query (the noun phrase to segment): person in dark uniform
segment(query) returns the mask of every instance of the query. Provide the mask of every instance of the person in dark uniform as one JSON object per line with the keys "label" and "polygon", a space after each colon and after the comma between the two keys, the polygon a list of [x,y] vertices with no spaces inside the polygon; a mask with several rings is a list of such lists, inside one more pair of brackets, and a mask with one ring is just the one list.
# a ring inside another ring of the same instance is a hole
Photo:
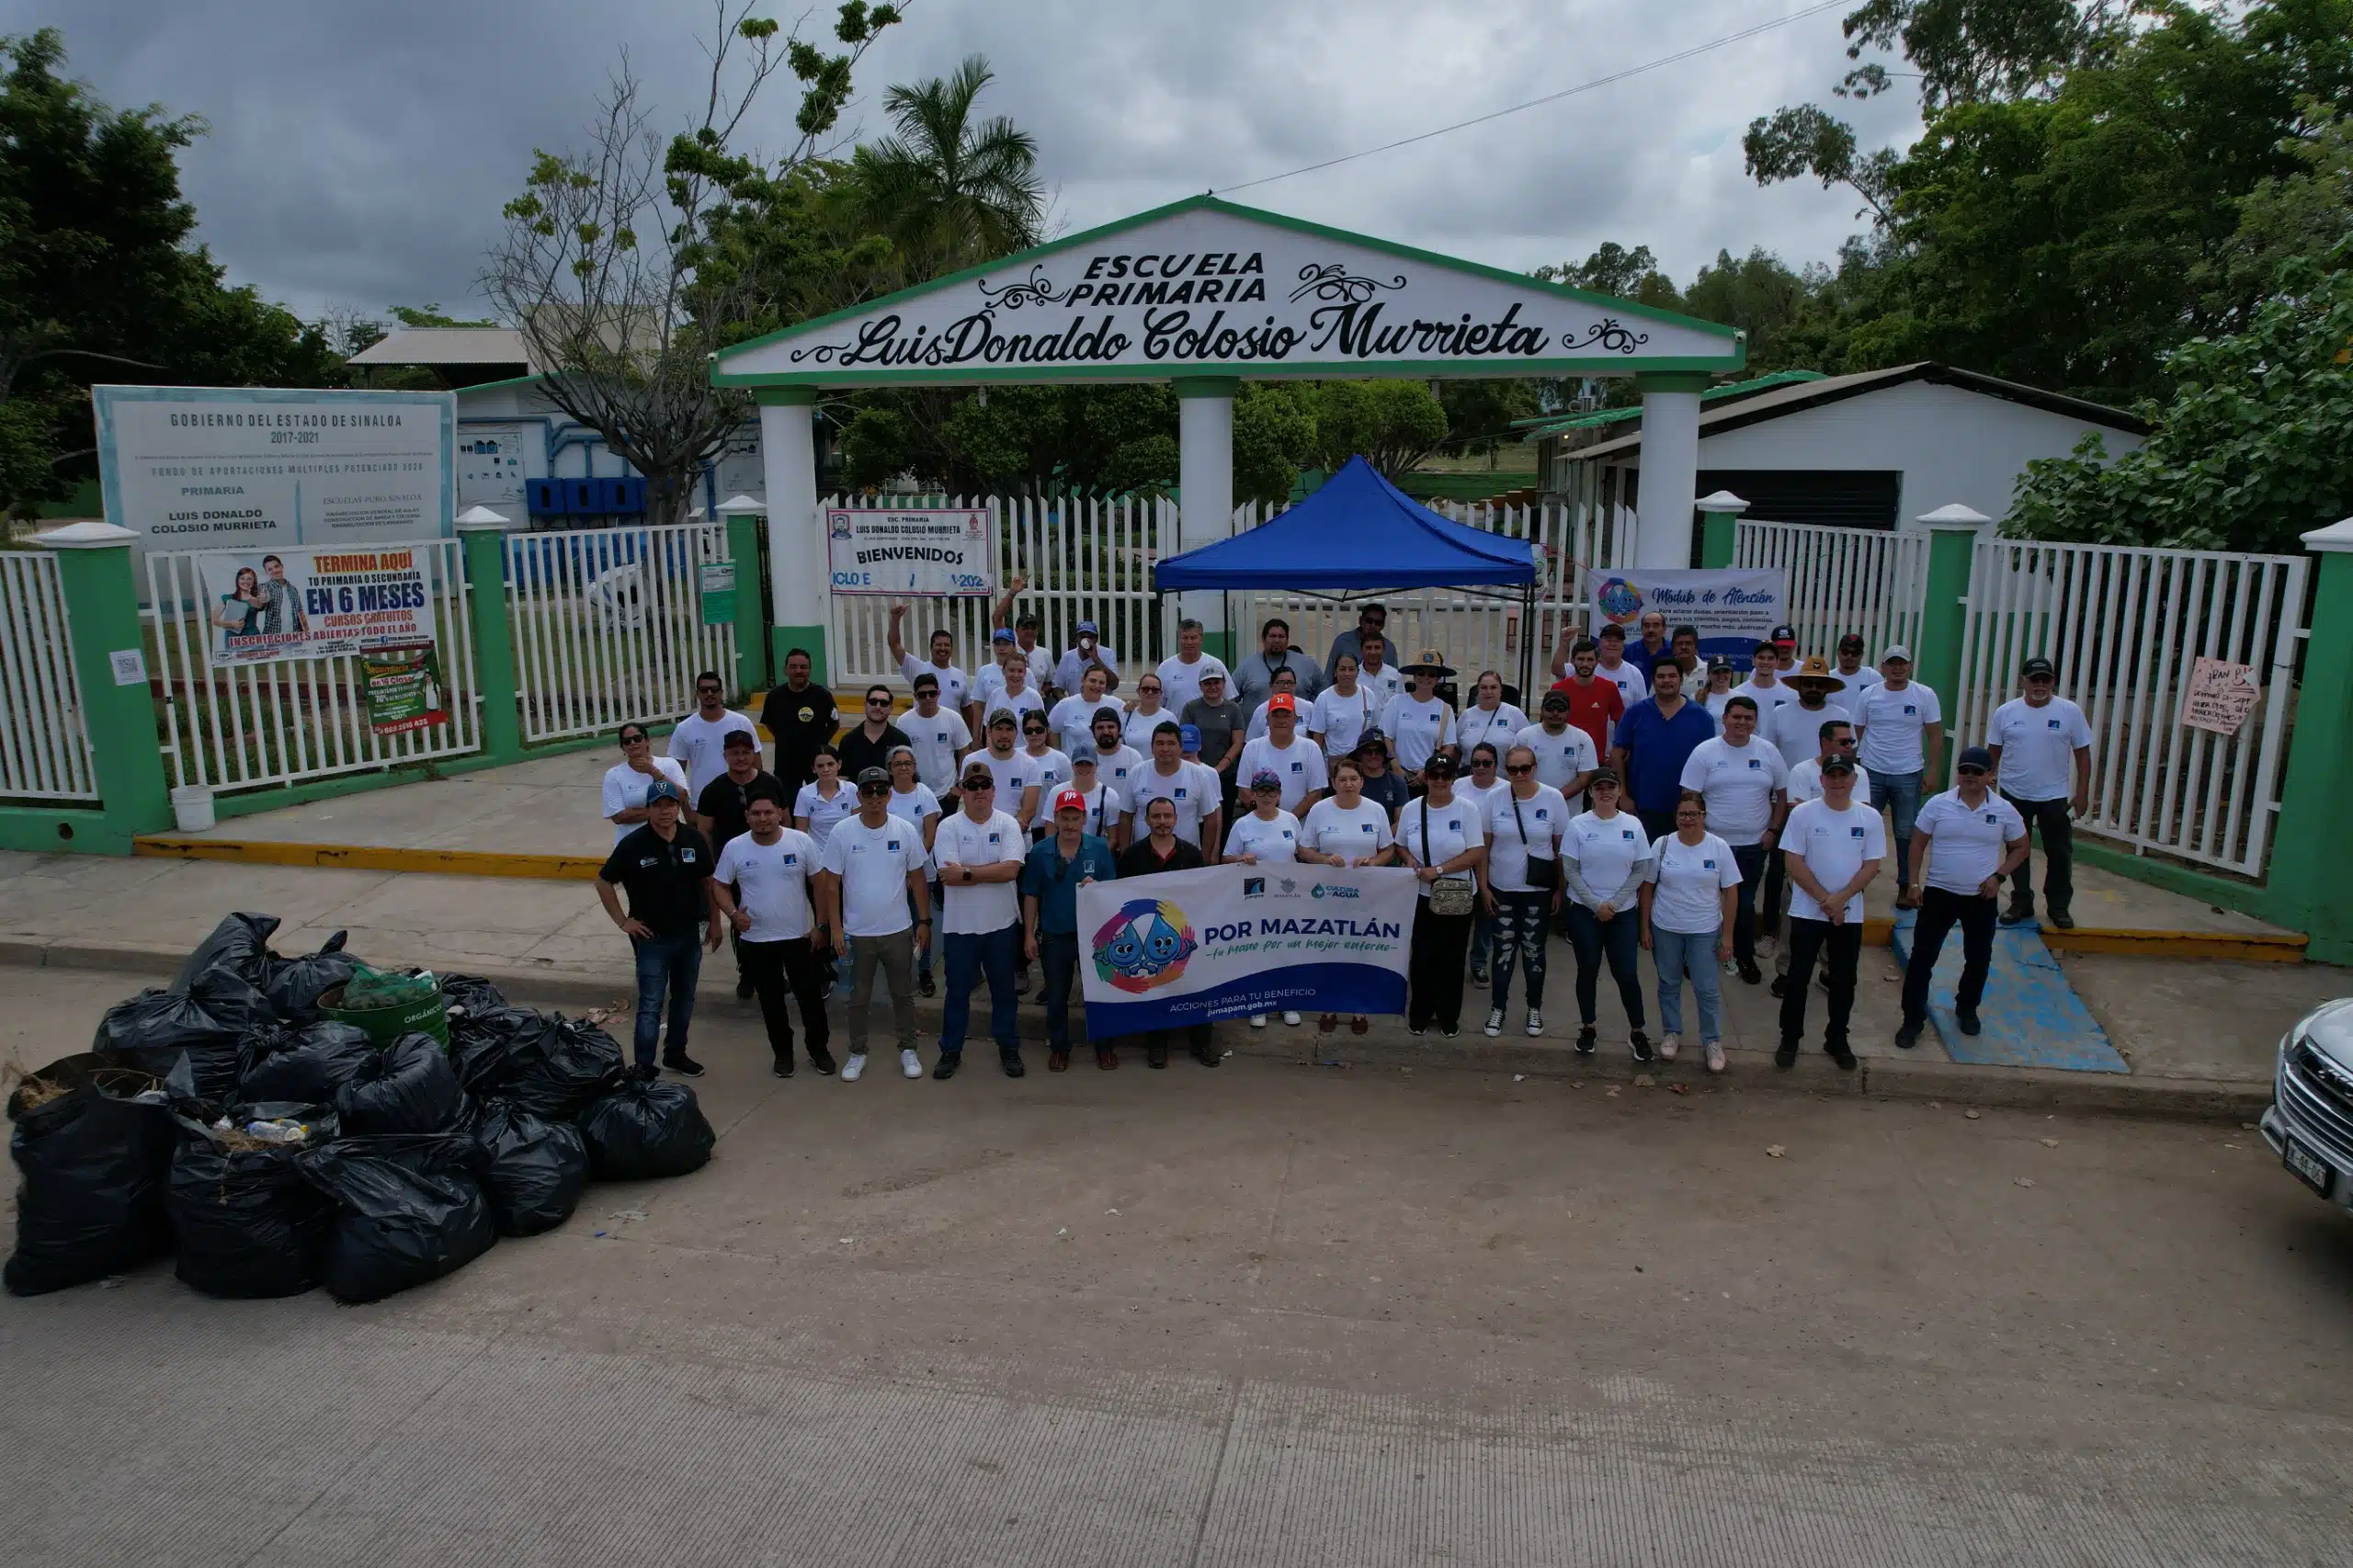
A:
{"label": "person in dark uniform", "polygon": [[[1120,880],[1163,872],[1199,869],[1206,863],[1200,848],[1176,835],[1177,814],[1175,802],[1167,797],[1154,797],[1147,804],[1142,817],[1149,833],[1138,837],[1117,860],[1118,876]],[[1188,1044],[1194,1058],[1207,1068],[1219,1065],[1211,1025],[1187,1026]],[[1168,1058],[1169,1030],[1152,1030],[1146,1036],[1148,1067],[1165,1070]]]}
{"label": "person in dark uniform", "polygon": [[763,706],[760,722],[775,739],[777,747],[775,773],[789,798],[796,798],[801,787],[813,780],[816,753],[831,742],[839,725],[832,694],[811,679],[813,662],[808,650],[795,647],[785,655],[786,682],[769,691]]}
{"label": "person in dark uniform", "polygon": [[[761,767],[761,754],[757,735],[749,730],[728,731],[722,744],[727,770],[706,785],[693,807],[708,835],[715,863],[730,840],[749,831],[747,811],[753,790],[764,781],[782,793],[777,778]],[[742,947],[730,931],[738,971],[736,995],[745,1000],[755,994],[754,983],[745,966]]]}
{"label": "person in dark uniform", "polygon": [[[667,999],[668,1038],[663,1044],[660,1066],[685,1076],[700,1076],[705,1070],[686,1052],[704,941],[703,924],[710,923],[710,949],[716,951],[722,927],[710,880],[716,864],[708,841],[698,830],[679,824],[684,792],[669,779],[659,779],[647,788],[647,820],[622,838],[601,869],[595,887],[605,912],[633,944],[638,990],[633,1039],[636,1071],[642,1078],[656,1076],[655,1055]],[[628,892],[628,912],[624,913],[618,890]]]}
{"label": "person in dark uniform", "polygon": [[891,753],[900,747],[912,747],[911,738],[892,722],[893,697],[889,687],[875,684],[866,691],[862,721],[847,731],[837,744],[844,778],[855,780],[869,768],[881,768],[887,775]]}

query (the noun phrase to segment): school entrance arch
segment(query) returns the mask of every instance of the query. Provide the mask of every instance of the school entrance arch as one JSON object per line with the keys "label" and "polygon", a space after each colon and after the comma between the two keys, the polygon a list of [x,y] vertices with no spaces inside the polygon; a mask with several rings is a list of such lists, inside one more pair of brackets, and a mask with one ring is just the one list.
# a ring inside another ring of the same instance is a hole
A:
{"label": "school entrance arch", "polygon": [[[812,413],[822,388],[1168,381],[1180,399],[1180,547],[1188,551],[1229,537],[1233,515],[1233,398],[1242,380],[1405,378],[1417,380],[1535,375],[1635,376],[1643,394],[1644,457],[1635,564],[1680,567],[1690,558],[1700,392],[1714,375],[1745,367],[1745,336],[1737,329],[1199,195],[722,350],[713,356],[713,383],[750,389],[759,407],[768,517],[775,651],[795,643],[824,649],[829,619]],[[1181,608],[1222,632],[1222,598],[1204,594]]]}

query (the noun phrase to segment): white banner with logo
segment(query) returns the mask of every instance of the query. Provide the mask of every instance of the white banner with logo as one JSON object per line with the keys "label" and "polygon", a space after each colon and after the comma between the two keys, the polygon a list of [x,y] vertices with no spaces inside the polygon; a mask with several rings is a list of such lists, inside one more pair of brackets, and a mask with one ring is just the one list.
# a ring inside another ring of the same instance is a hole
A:
{"label": "white banner with logo", "polygon": [[437,631],[430,593],[429,551],[410,546],[377,546],[350,549],[289,548],[270,551],[214,552],[198,556],[214,666],[288,661],[433,643]]}
{"label": "white banner with logo", "polygon": [[1368,1014],[1402,1013],[1405,1008],[1410,934],[1418,902],[1416,878],[1401,868],[1347,869],[1295,864],[1216,867],[1083,885],[1075,896],[1088,1034],[1099,1038],[1193,1025],[1286,1009]]}
{"label": "white banner with logo", "polygon": [[1593,633],[1612,623],[1625,628],[1630,642],[1639,641],[1641,618],[1652,611],[1665,615],[1669,633],[1688,625],[1699,633],[1699,651],[1703,657],[1722,653],[1741,662],[1786,619],[1785,574],[1779,569],[1661,570],[1619,570],[1602,574],[1593,583]]}
{"label": "white banner with logo", "polygon": [[835,594],[942,597],[987,596],[994,588],[994,527],[986,508],[922,508],[900,510],[832,509],[826,515],[832,590]]}

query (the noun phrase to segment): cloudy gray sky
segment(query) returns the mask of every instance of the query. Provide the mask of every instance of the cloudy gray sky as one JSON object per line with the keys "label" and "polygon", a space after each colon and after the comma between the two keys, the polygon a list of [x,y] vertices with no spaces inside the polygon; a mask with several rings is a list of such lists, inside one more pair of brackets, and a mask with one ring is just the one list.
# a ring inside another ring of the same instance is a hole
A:
{"label": "cloudy gray sky", "polygon": [[[0,31],[63,28],[74,71],[112,101],[202,114],[213,129],[184,162],[204,238],[238,280],[303,311],[426,302],[474,308],[480,257],[536,146],[570,146],[620,48],[681,121],[699,90],[707,0],[0,0]],[[1230,187],[1541,96],[1804,8],[1807,0],[913,0],[908,19],[869,55],[852,121],[875,133],[886,85],[944,73],[967,52],[986,53],[999,75],[983,102],[1035,133],[1061,224],[1080,229],[1200,190]],[[1743,174],[1740,136],[1748,120],[1786,102],[1822,98],[1845,65],[1836,10],[1690,61],[1425,143],[1237,193],[1236,200],[1515,269],[1582,256],[1603,240],[1650,244],[1680,284],[1721,249],[1764,244],[1795,264],[1828,257],[1857,223],[1851,198],[1805,184],[1759,189]],[[1873,145],[1916,133],[1908,102],[1860,105],[1858,123]],[[790,97],[765,101],[755,142],[779,148],[790,141]]]}

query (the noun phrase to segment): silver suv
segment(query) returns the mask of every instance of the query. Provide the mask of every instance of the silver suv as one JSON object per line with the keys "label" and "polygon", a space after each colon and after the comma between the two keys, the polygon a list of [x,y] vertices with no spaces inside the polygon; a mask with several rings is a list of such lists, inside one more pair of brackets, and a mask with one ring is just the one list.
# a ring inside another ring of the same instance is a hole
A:
{"label": "silver suv", "polygon": [[2260,1119],[2263,1137],[2290,1170],[2322,1198],[2353,1209],[2353,997],[2325,1003],[2298,1023],[2283,1037],[2278,1051],[2274,1103]]}

